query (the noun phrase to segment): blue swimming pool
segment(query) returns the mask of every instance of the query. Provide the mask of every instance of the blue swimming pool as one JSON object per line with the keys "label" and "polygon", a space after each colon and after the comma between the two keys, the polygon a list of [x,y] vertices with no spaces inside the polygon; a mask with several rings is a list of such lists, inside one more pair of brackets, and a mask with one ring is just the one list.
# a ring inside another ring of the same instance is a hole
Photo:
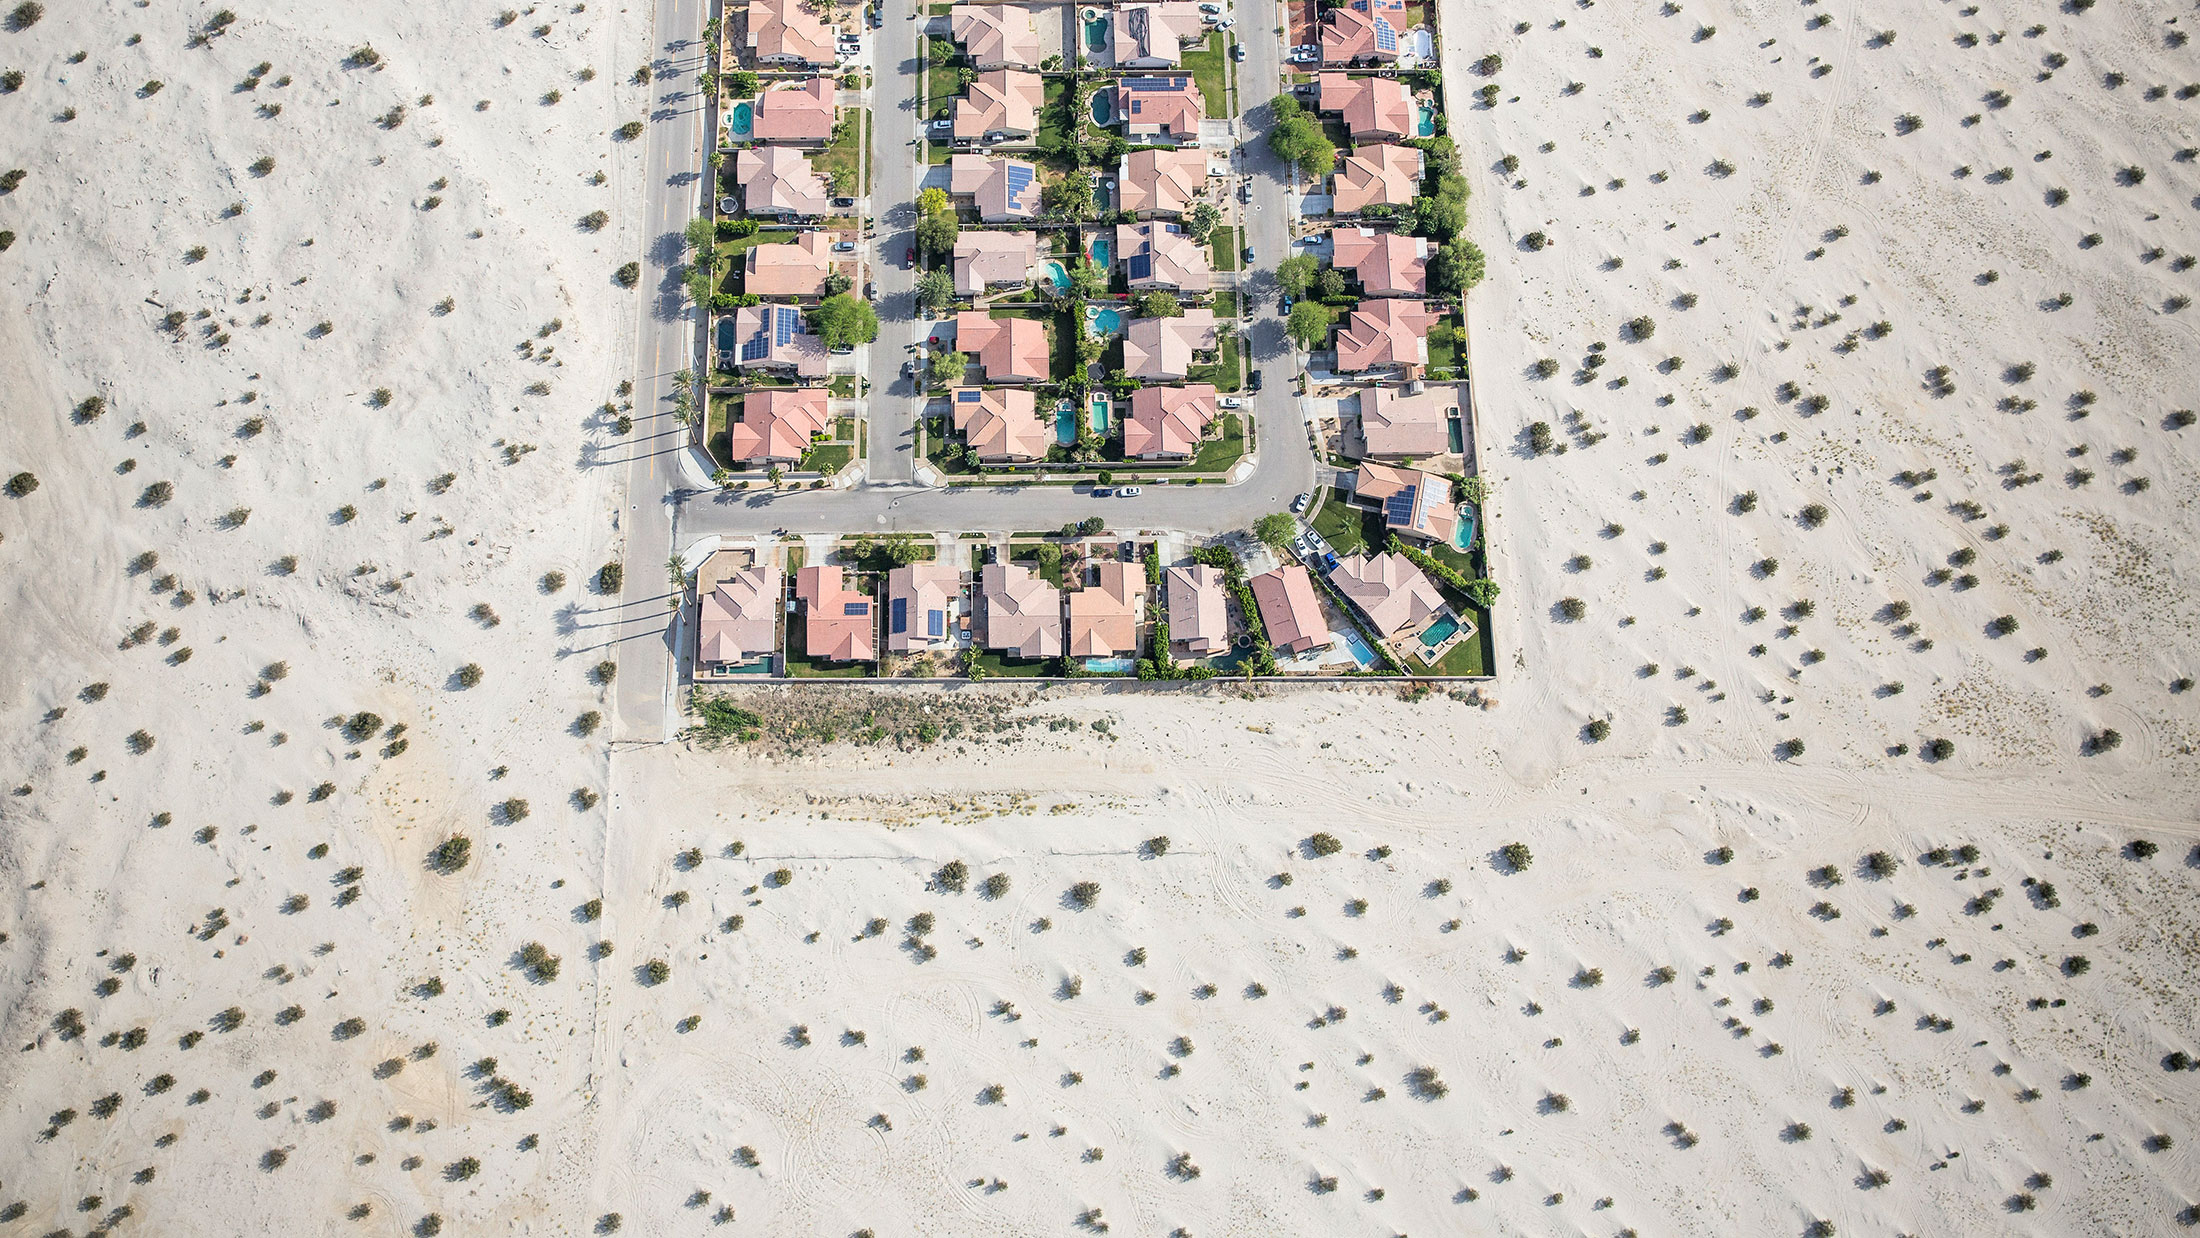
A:
{"label": "blue swimming pool", "polygon": [[1429,105],[1419,105],[1418,112],[1418,136],[1426,138],[1435,134],[1434,111]]}
{"label": "blue swimming pool", "polygon": [[1093,121],[1104,128],[1113,122],[1113,103],[1112,92],[1106,88],[1095,92],[1091,98],[1090,110]]}
{"label": "blue swimming pool", "polygon": [[1060,261],[1048,260],[1042,264],[1042,270],[1045,278],[1053,284],[1058,291],[1065,292],[1070,288],[1071,282],[1065,267]]}
{"label": "blue swimming pool", "polygon": [[752,121],[753,111],[752,104],[746,101],[734,103],[729,115],[729,130],[735,137],[749,137],[752,133]]}
{"label": "blue swimming pool", "polygon": [[1105,49],[1108,40],[1109,22],[1104,18],[1089,16],[1082,22],[1087,50],[1096,53]]}
{"label": "blue swimming pool", "polygon": [[1420,635],[1419,640],[1426,648],[1433,649],[1439,647],[1459,630],[1459,624],[1453,616],[1446,614]]}
{"label": "blue swimming pool", "polygon": [[1104,270],[1112,265],[1112,237],[1104,233],[1094,236],[1090,246],[1090,254],[1093,262]]}
{"label": "blue swimming pool", "polygon": [[1459,512],[1459,518],[1455,526],[1453,537],[1453,545],[1457,550],[1464,551],[1470,549],[1476,532],[1477,514],[1476,509],[1468,505],[1462,505]]}
{"label": "blue swimming pool", "polygon": [[1105,396],[1093,395],[1090,402],[1090,423],[1093,430],[1104,437],[1109,432],[1111,409],[1111,401]]}
{"label": "blue swimming pool", "polygon": [[1373,651],[1356,632],[1346,631],[1341,634],[1344,643],[1358,664],[1363,667],[1373,667],[1376,663],[1376,657]]}
{"label": "blue swimming pool", "polygon": [[1114,308],[1103,308],[1098,311],[1093,320],[1093,327],[1099,333],[1112,336],[1121,328],[1121,314]]}
{"label": "blue swimming pool", "polygon": [[1127,657],[1083,659],[1086,671],[1097,674],[1128,674],[1135,669],[1135,659]]}
{"label": "blue swimming pool", "polygon": [[1077,442],[1080,436],[1076,406],[1065,399],[1058,404],[1056,414],[1057,439],[1060,444],[1068,445]]}

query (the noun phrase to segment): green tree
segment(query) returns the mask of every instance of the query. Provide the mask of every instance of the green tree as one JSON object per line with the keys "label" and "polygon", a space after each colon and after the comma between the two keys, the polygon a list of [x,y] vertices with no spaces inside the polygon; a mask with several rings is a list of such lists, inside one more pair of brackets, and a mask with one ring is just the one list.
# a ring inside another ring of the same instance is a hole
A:
{"label": "green tree", "polygon": [[1417,143],[1423,151],[1429,172],[1441,179],[1459,175],[1461,170],[1461,159],[1454,140],[1446,136],[1437,136]]}
{"label": "green tree", "polygon": [[1070,270],[1071,284],[1070,294],[1077,299],[1091,299],[1106,291],[1107,274],[1105,269],[1089,263],[1082,263]]}
{"label": "green tree", "polygon": [[1153,318],[1165,318],[1181,316],[1183,312],[1180,300],[1172,293],[1157,291],[1138,296],[1135,303],[1139,316]]}
{"label": "green tree", "polygon": [[1429,261],[1428,276],[1432,290],[1439,293],[1455,294],[1464,292],[1479,284],[1484,277],[1486,261],[1484,253],[1473,242],[1458,238],[1452,244],[1439,248]]}
{"label": "green tree", "polygon": [[689,221],[684,232],[686,244],[700,254],[708,254],[715,236],[715,226],[710,219],[698,215]]}
{"label": "green tree", "polygon": [[743,70],[728,75],[725,80],[731,97],[738,99],[750,98],[756,95],[760,85],[760,79],[756,73]]}
{"label": "green tree", "polygon": [[1294,305],[1287,322],[1287,335],[1302,348],[1311,351],[1326,345],[1334,317],[1330,308],[1317,301],[1307,300]]}
{"label": "green tree", "polygon": [[1215,227],[1221,223],[1222,217],[1220,210],[1212,203],[1202,201],[1194,205],[1183,217],[1182,222],[1185,232],[1198,242],[1205,243]]}
{"label": "green tree", "polygon": [[1346,292],[1346,281],[1343,273],[1333,267],[1321,272],[1316,282],[1320,296],[1326,299],[1342,298]]}
{"label": "green tree", "polygon": [[690,299],[698,305],[706,306],[711,303],[712,287],[712,274],[706,267],[699,265],[690,268],[685,278],[686,289]]}
{"label": "green tree", "polygon": [[1317,178],[1328,175],[1335,166],[1335,150],[1318,123],[1303,114],[1279,122],[1271,131],[1269,141],[1272,150],[1281,158],[1296,163],[1306,175]]}
{"label": "green tree", "polygon": [[1286,92],[1280,94],[1273,99],[1270,105],[1273,120],[1278,124],[1303,115],[1303,108],[1293,94]]}
{"label": "green tree", "polygon": [[1304,296],[1319,273],[1319,260],[1311,254],[1301,254],[1283,259],[1277,264],[1276,274],[1279,284],[1287,294],[1295,298]]}
{"label": "green tree", "polygon": [[945,309],[955,301],[955,291],[951,273],[942,267],[925,272],[917,281],[917,294],[921,308],[937,312]]}
{"label": "green tree", "polygon": [[969,357],[965,353],[958,351],[950,351],[934,357],[931,363],[931,370],[934,381],[949,384],[960,383],[968,369]]}
{"label": "green tree", "polygon": [[876,313],[871,304],[844,293],[824,299],[810,314],[810,325],[828,347],[849,346],[871,342],[877,338],[879,328]]}
{"label": "green tree", "polygon": [[1297,520],[1289,513],[1273,513],[1259,518],[1254,527],[1254,533],[1262,543],[1278,549],[1288,546],[1297,533]]}
{"label": "green tree", "polygon": [[1411,205],[1409,228],[1414,235],[1431,238],[1446,243],[1465,229],[1465,207],[1463,199],[1455,200],[1431,196],[1423,196],[1415,199]]}
{"label": "green tree", "polygon": [[950,211],[952,207],[951,197],[947,191],[935,186],[926,188],[919,192],[916,205],[921,215],[930,215]]}
{"label": "green tree", "polygon": [[946,257],[952,253],[960,232],[959,220],[951,213],[937,213],[924,216],[916,225],[915,236],[918,248],[928,255],[938,258]]}
{"label": "green tree", "polygon": [[1095,183],[1091,173],[1081,170],[1066,174],[1042,188],[1042,204],[1047,214],[1053,217],[1071,219],[1082,218],[1093,209]]}

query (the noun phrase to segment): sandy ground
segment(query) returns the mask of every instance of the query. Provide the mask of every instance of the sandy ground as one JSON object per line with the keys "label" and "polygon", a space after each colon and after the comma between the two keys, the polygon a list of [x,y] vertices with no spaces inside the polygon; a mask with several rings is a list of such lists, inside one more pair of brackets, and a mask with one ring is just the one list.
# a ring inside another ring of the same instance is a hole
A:
{"label": "sandy ground", "polygon": [[[601,406],[625,374],[636,306],[608,277],[638,250],[635,152],[609,135],[652,105],[626,78],[650,53],[640,20],[541,8],[500,29],[494,7],[251,11],[205,49],[185,46],[198,14],[102,2],[0,36],[16,189],[3,196],[0,469],[41,483],[0,503],[0,724],[15,736],[0,783],[0,980],[12,1053],[0,1084],[0,1236],[115,1228],[180,1233],[594,1233],[951,1234],[1760,1234],[2168,1233],[2199,1195],[2200,1077],[2162,1064],[2200,1049],[2194,1018],[2194,700],[2193,493],[2190,290],[2192,61],[2161,9],[1964,15],[1911,0],[1890,9],[1570,6],[1449,13],[1449,39],[1504,56],[1497,108],[1453,107],[1492,277],[1473,300],[1479,407],[1493,457],[1503,673],[1490,705],[1384,690],[1058,692],[994,714],[995,686],[922,698],[949,721],[936,744],[868,743],[853,713],[756,750],[618,749],[575,723],[601,704],[592,571],[619,549]],[[429,849],[456,833],[474,843],[463,870],[429,872]],[[561,960],[556,979],[530,979],[517,954],[534,941]],[[968,893],[926,888],[949,860],[969,866]],[[1517,840],[1535,860],[1506,874],[1492,852]],[[1614,359],[1574,381],[1594,341]],[[1533,454],[1533,421],[1567,451]]]}

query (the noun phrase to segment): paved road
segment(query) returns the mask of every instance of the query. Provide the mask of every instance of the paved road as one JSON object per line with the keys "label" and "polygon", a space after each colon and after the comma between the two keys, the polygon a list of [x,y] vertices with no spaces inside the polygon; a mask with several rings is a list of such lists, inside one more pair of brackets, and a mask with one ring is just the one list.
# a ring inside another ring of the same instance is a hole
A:
{"label": "paved road", "polygon": [[[868,477],[872,485],[911,485],[915,460],[913,428],[921,400],[910,380],[900,374],[911,347],[924,337],[926,324],[917,317],[914,271],[904,265],[904,255],[914,244],[914,202],[922,172],[922,148],[908,145],[917,130],[916,95],[922,81],[922,65],[917,55],[921,25],[918,0],[883,0],[881,29],[872,34],[871,56],[878,67],[872,95],[872,206],[876,238],[868,253],[876,287],[876,307],[881,321],[880,336],[867,350],[867,375],[870,379]],[[869,502],[884,505],[875,492]]]}
{"label": "paved road", "polygon": [[701,37],[707,0],[656,0],[650,113],[645,140],[642,277],[632,399],[635,422],[632,434],[611,440],[610,455],[627,459],[621,529],[625,538],[623,587],[615,611],[602,608],[602,599],[582,621],[618,648],[617,707],[620,738],[649,741],[665,738],[669,695],[675,674],[670,586],[665,566],[672,549],[677,500],[684,481],[678,458],[689,432],[672,414],[673,374],[694,364],[697,322],[683,291],[685,223],[696,214],[703,188],[702,129],[706,102],[696,95],[695,78],[705,62]]}

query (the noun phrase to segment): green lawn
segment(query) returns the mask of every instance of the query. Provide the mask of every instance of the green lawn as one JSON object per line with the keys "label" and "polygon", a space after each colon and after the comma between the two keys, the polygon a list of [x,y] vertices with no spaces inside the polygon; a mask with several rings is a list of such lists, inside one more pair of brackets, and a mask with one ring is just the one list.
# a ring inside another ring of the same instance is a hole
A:
{"label": "green lawn", "polygon": [[[1068,78],[1047,77],[1043,82],[1043,102],[1039,117],[1039,125],[1033,137],[1043,151],[1052,145],[1047,139],[1050,133],[1059,141],[1063,133],[1064,111],[1064,98],[1068,90]],[[1057,160],[1043,160],[1049,167],[1061,172],[1071,170],[1067,159]]]}
{"label": "green lawn", "polygon": [[1240,306],[1238,293],[1233,290],[1223,290],[1215,293],[1213,311],[1218,319],[1234,319],[1239,316]]}
{"label": "green lawn", "polygon": [[[1478,629],[1475,637],[1458,642],[1427,671],[1431,674],[1453,676],[1480,676],[1489,674],[1494,651],[1489,631],[1489,618],[1487,612],[1463,606],[1456,606],[1461,614],[1472,619]],[[1414,665],[1409,658],[1408,665]]]}
{"label": "green lawn", "polygon": [[799,234],[791,232],[767,232],[761,231],[749,236],[725,239],[717,242],[714,251],[714,287],[719,291],[738,294],[745,290],[745,255],[749,250],[762,245],[794,243]]}
{"label": "green lawn", "polygon": [[981,667],[987,677],[1031,677],[1045,674],[1052,659],[1017,659],[999,651],[981,650],[975,660],[977,666]]}
{"label": "green lawn", "polygon": [[1346,503],[1342,494],[1334,490],[1327,490],[1321,496],[1322,506],[1311,523],[1315,531],[1321,534],[1340,557],[1368,549],[1380,549],[1388,535],[1380,514],[1355,508]]}
{"label": "green lawn", "polygon": [[831,185],[835,195],[858,196],[868,191],[868,184],[858,184],[858,174],[862,163],[860,156],[868,123],[868,108],[844,108],[834,131],[833,141],[826,149],[812,160],[813,168]]}
{"label": "green lawn", "polygon": [[1435,376],[1440,376],[1454,369],[1459,363],[1459,351],[1458,336],[1460,329],[1451,318],[1446,318],[1431,331],[1428,338],[1430,371]]}
{"label": "green lawn", "polygon": [[1220,439],[1203,441],[1188,467],[1195,472],[1224,472],[1233,466],[1245,454],[1244,439],[1238,414],[1226,413],[1219,418],[1223,428]]}
{"label": "green lawn", "polygon": [[857,377],[852,375],[833,376],[828,383],[828,391],[831,396],[842,398],[854,398],[857,393]]}
{"label": "green lawn", "polygon": [[954,99],[961,94],[958,67],[961,52],[950,39],[934,37],[929,40],[928,68],[926,76],[929,104],[928,119],[950,116]]}
{"label": "green lawn", "polygon": [[1226,96],[1225,64],[1228,38],[1227,32],[1216,31],[1211,33],[1205,45],[1196,51],[1186,50],[1182,56],[1182,68],[1193,75],[1204,99],[1206,115],[1219,118],[1231,115]]}
{"label": "green lawn", "polygon": [[1233,332],[1218,332],[1218,363],[1211,365],[1193,365],[1188,369],[1187,382],[1211,382],[1222,393],[1237,393],[1242,387],[1242,373],[1239,355],[1239,344]]}
{"label": "green lawn", "polygon": [[1217,226],[1211,234],[1212,263],[1216,271],[1230,271],[1238,269],[1240,248],[1238,228],[1232,226]]}
{"label": "green lawn", "polygon": [[706,433],[706,445],[714,464],[718,467],[733,467],[728,455],[729,445],[728,426],[731,409],[743,398],[739,396],[711,396]]}
{"label": "green lawn", "polygon": [[1342,119],[1333,118],[1322,120],[1323,131],[1334,147],[1345,149],[1352,147],[1350,129]]}

